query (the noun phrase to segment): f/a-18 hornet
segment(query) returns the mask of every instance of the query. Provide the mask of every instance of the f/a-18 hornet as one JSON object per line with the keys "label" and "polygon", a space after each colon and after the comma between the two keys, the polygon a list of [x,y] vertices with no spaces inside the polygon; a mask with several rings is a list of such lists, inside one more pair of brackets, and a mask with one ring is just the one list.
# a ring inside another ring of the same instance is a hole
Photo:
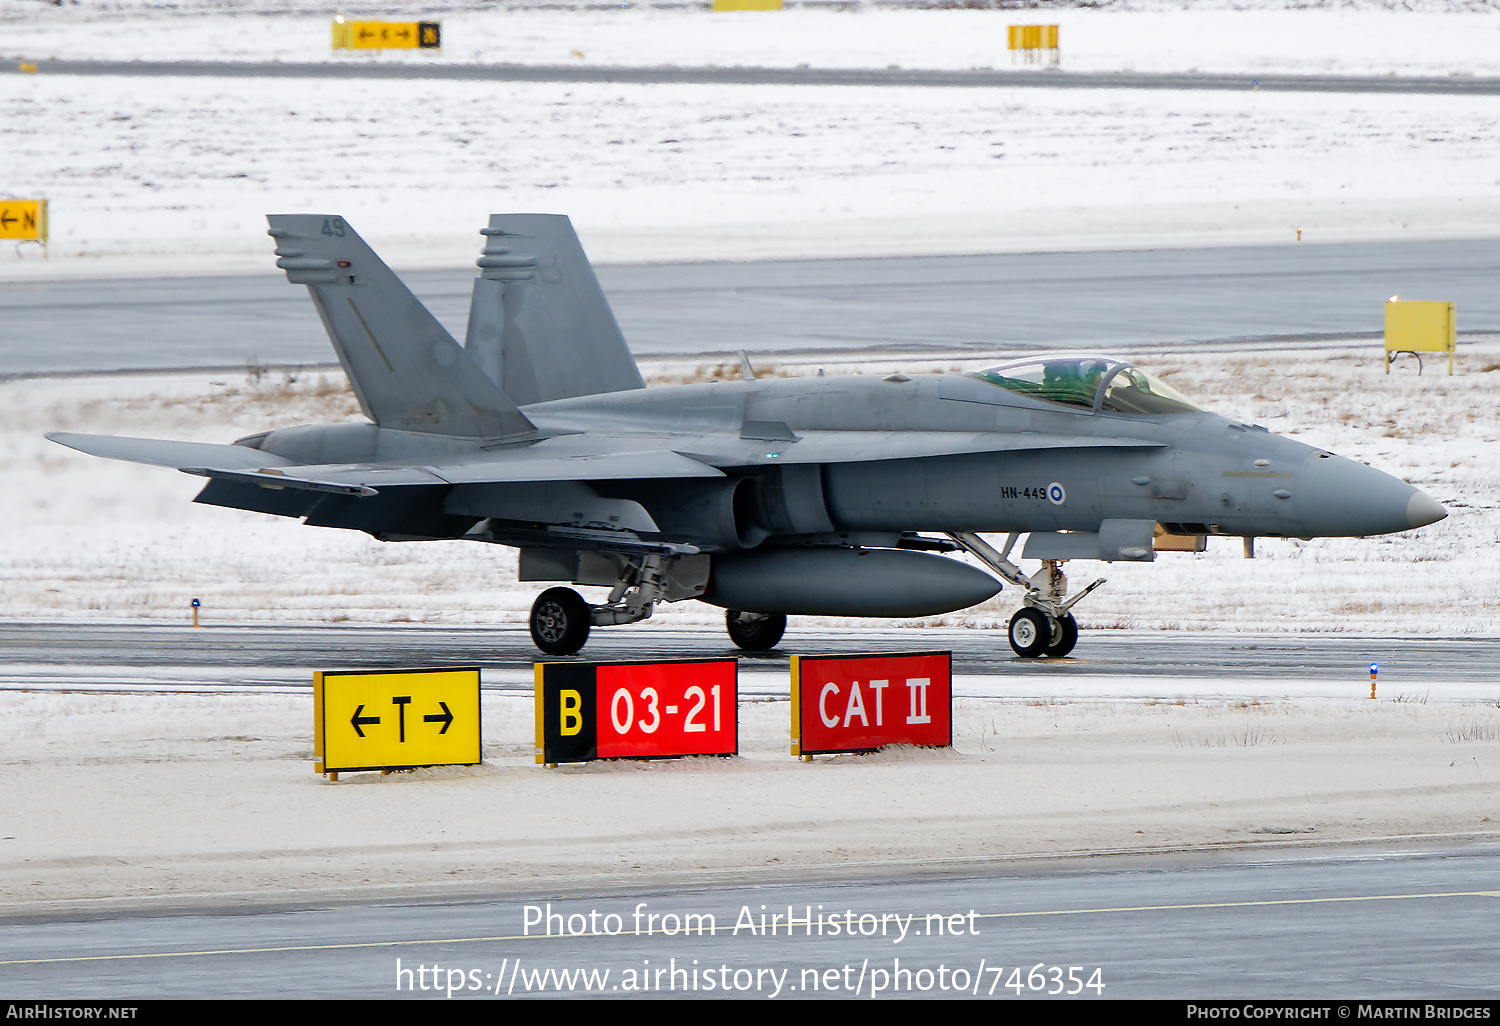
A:
{"label": "f/a-18 hornet", "polygon": [[[1415,529],[1445,517],[1444,508],[1420,490],[1358,462],[1207,412],[1137,365],[1101,357],[1033,357],[970,373],[756,380],[743,353],[744,379],[647,389],[568,219],[559,215],[492,215],[462,347],[339,216],[272,215],[269,232],[289,281],[306,285],[368,422],[286,427],[221,444],[55,433],[49,438],[93,455],[170,467],[209,479],[195,501],[292,517],[311,525],[361,530],[383,540],[465,539],[519,548],[519,580],[608,587],[599,605],[560,585],[541,592],[530,613],[532,639],[546,654],[575,654],[594,627],[643,621],[659,603],[695,599],[725,608],[728,634],[743,649],[767,649],[779,643],[788,614],[915,618],[977,605],[1011,583],[1026,595],[1009,626],[1009,643],[1021,657],[1064,656],[1078,639],[1071,607],[1100,582],[1070,595],[1061,563],[1069,559],[1152,561],[1158,546],[1191,547],[1207,535],[1283,537],[1364,536]],[[1021,534],[1028,535],[1020,558],[1041,560],[1039,571],[1027,575],[1010,557]],[[983,532],[1008,536],[998,549],[981,539]],[[963,551],[990,572],[948,556]]]}

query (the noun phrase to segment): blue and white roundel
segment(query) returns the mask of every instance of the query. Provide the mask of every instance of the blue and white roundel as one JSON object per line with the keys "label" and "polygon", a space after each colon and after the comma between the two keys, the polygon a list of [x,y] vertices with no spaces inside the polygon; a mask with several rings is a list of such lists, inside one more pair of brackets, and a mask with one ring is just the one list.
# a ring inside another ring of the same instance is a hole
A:
{"label": "blue and white roundel", "polygon": [[1066,493],[1064,488],[1060,483],[1054,482],[1047,487],[1047,496],[1050,502],[1056,505],[1063,505],[1066,500]]}

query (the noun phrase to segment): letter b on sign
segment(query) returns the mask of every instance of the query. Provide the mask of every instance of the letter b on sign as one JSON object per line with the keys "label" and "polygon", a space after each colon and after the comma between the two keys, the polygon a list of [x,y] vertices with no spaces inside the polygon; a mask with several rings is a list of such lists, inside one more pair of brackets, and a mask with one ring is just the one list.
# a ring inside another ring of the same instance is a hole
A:
{"label": "letter b on sign", "polygon": [[578,691],[569,689],[559,690],[559,708],[560,728],[559,733],[564,736],[570,736],[580,734],[582,727],[582,697]]}

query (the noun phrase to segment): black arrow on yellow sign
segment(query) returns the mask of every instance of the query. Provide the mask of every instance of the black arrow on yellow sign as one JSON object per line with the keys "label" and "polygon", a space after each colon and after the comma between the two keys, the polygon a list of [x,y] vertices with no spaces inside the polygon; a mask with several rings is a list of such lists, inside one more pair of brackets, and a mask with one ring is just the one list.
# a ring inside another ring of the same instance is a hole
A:
{"label": "black arrow on yellow sign", "polygon": [[[443,714],[429,714],[424,716],[424,722],[442,724],[439,734],[444,734],[455,719],[446,702],[439,701]],[[360,716],[365,706],[361,703],[356,709],[350,722],[359,737],[367,737],[361,728],[366,725],[378,725],[382,720],[377,716]],[[392,697],[392,703],[398,706],[398,741],[405,743],[405,732],[404,728],[405,708],[412,700],[410,696]]]}
{"label": "black arrow on yellow sign", "polygon": [[363,725],[377,725],[381,722],[379,717],[361,717],[361,713],[365,706],[361,703],[356,709],[353,716],[350,721],[358,736],[362,738],[366,736],[361,729]]}
{"label": "black arrow on yellow sign", "polygon": [[440,701],[439,703],[443,711],[443,715],[431,714],[424,716],[424,722],[439,722],[443,724],[442,728],[439,732],[440,735],[445,733],[453,721],[454,717],[445,702]]}

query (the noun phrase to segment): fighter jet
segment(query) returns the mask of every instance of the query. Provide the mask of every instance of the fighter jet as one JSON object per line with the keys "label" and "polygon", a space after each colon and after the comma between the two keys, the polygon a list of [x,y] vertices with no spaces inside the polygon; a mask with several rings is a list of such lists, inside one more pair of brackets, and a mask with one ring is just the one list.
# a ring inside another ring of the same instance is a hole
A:
{"label": "fighter jet", "polygon": [[[532,639],[544,654],[576,654],[595,627],[644,621],[660,603],[694,599],[724,607],[728,635],[743,650],[772,649],[782,637],[788,615],[919,618],[985,602],[1009,582],[1025,595],[1007,633],[1019,657],[1065,657],[1079,637],[1072,607],[1103,581],[1069,594],[1064,561],[1152,561],[1160,545],[1199,547],[1207,536],[1270,537],[1366,536],[1419,528],[1447,515],[1426,493],[1363,464],[1206,411],[1145,370],[1122,360],[1090,356],[1029,357],[969,373],[757,379],[742,353],[743,379],[647,389],[567,217],[509,213],[490,217],[462,347],[343,220],[333,215],[270,215],[278,267],[309,291],[367,422],[285,427],[223,444],[55,433],[48,438],[93,455],[169,467],[209,479],[196,502],[300,518],[308,525],[364,531],[383,541],[463,539],[518,548],[520,581],[608,587],[608,597],[594,605],[566,585],[542,590],[529,615]],[[1010,558],[1023,534],[1021,558],[1041,561],[1030,575]],[[981,534],[1006,536],[996,549]]]}

